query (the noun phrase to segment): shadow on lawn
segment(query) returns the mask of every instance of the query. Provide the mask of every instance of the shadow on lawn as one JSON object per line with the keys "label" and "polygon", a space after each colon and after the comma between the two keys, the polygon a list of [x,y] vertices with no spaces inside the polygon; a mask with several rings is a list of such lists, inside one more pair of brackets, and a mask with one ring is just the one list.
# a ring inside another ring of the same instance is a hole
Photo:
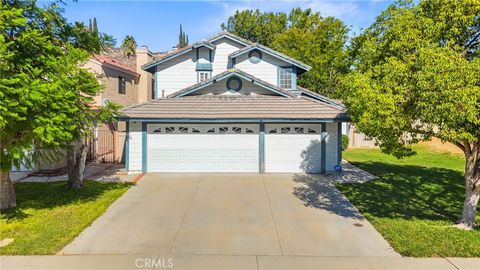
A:
{"label": "shadow on lawn", "polygon": [[363,216],[358,211],[343,195],[335,186],[333,183],[321,175],[307,175],[299,174],[294,176],[293,181],[302,184],[302,186],[294,187],[293,194],[298,198],[303,201],[305,206],[321,209],[340,216],[357,219],[363,219]]}
{"label": "shadow on lawn", "polygon": [[398,165],[380,162],[362,162],[353,164],[379,177],[380,178],[363,184],[337,184],[339,188],[360,211],[376,217],[436,220],[447,220],[455,222],[461,212],[464,196],[463,175],[458,171],[448,169],[410,165]]}
{"label": "shadow on lawn", "polygon": [[29,215],[26,210],[31,209],[48,209],[66,205],[86,203],[86,202],[93,201],[106,192],[128,184],[110,183],[104,183],[92,181],[85,181],[85,188],[78,190],[70,190],[66,188],[66,182],[62,181],[61,182],[39,183],[19,183],[15,184],[15,189],[17,200],[17,205],[15,208],[4,210],[0,213],[0,218],[7,219],[22,219],[28,217]]}

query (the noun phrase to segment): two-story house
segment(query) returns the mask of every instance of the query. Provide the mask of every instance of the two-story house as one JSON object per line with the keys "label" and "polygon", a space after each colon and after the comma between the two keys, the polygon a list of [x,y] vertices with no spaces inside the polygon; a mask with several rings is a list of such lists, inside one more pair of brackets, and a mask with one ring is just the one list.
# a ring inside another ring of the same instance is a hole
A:
{"label": "two-story house", "polygon": [[269,48],[243,39],[227,32],[223,32],[208,39],[193,44],[145,64],[142,68],[153,75],[155,99],[123,109],[127,128],[126,155],[126,169],[131,172],[252,172],[265,173],[288,172],[322,173],[335,170],[335,166],[341,162],[341,123],[347,120],[344,107],[336,102],[297,85],[297,78],[311,68],[307,65]]}
{"label": "two-story house", "polygon": [[[152,99],[152,75],[141,70],[141,65],[145,64],[153,59],[151,53],[147,50],[143,48],[137,49],[138,54],[127,58],[121,49],[112,49],[99,55],[94,55],[86,62],[82,66],[94,74],[97,78],[103,90],[95,97],[91,109],[101,108],[107,102],[112,102],[124,107],[144,102]],[[124,122],[120,122],[116,124],[98,124],[95,130],[94,135],[88,142],[89,146],[89,150],[87,157],[89,161],[98,161],[111,162],[124,160],[124,149],[126,128]]]}

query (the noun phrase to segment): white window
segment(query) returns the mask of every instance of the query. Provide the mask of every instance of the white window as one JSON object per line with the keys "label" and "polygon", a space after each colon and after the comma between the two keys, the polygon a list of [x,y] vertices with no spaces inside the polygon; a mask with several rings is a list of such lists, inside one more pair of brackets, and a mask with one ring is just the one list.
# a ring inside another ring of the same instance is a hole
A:
{"label": "white window", "polygon": [[208,80],[210,77],[210,72],[208,71],[202,71],[198,72],[198,82],[202,82]]}
{"label": "white window", "polygon": [[278,86],[284,89],[293,89],[292,70],[293,69],[289,67],[287,68],[280,67],[278,72],[279,72],[278,76],[279,82]]}

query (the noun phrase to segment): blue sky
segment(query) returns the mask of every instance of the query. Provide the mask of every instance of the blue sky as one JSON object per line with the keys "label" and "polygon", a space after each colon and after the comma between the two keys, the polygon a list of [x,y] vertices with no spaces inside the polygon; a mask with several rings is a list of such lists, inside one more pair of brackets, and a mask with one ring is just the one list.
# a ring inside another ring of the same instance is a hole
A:
{"label": "blue sky", "polygon": [[117,39],[117,46],[126,35],[134,35],[138,45],[147,45],[151,51],[162,51],[171,49],[178,41],[179,24],[182,24],[191,42],[206,38],[221,31],[220,25],[237,10],[254,9],[258,8],[263,11],[281,11],[288,12],[292,7],[311,8],[325,16],[333,16],[341,19],[355,31],[368,26],[374,21],[376,16],[389,5],[392,1],[367,0],[363,1],[333,1],[311,0],[259,0],[237,1],[233,0],[157,1],[139,1],[105,0],[101,1],[93,0],[80,0],[76,3],[69,2],[65,9],[65,16],[71,21],[83,21],[87,23],[89,18],[97,17],[99,30],[112,35]]}

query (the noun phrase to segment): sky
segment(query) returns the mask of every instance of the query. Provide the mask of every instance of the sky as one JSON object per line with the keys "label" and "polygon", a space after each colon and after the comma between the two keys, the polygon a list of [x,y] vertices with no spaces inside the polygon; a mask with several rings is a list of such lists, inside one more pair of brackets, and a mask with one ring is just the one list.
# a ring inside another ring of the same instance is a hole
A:
{"label": "sky", "polygon": [[146,1],[122,0],[78,0],[78,2],[70,2],[64,7],[65,15],[70,22],[83,21],[88,25],[89,18],[97,17],[99,31],[113,35],[119,45],[126,35],[133,35],[139,46],[146,45],[153,52],[169,50],[178,43],[179,24],[182,24],[183,28],[188,35],[191,43],[213,35],[221,31],[221,23],[227,21],[228,17],[234,14],[236,10],[255,9],[260,9],[261,11],[288,12],[294,7],[309,8],[315,11],[319,11],[323,16],[333,16],[340,19],[352,29],[351,33],[359,32],[363,28],[368,27],[382,10],[386,9],[393,1],[385,0],[330,1],[320,0],[247,0],[243,1],[237,0],[183,0],[179,1],[155,0]]}

